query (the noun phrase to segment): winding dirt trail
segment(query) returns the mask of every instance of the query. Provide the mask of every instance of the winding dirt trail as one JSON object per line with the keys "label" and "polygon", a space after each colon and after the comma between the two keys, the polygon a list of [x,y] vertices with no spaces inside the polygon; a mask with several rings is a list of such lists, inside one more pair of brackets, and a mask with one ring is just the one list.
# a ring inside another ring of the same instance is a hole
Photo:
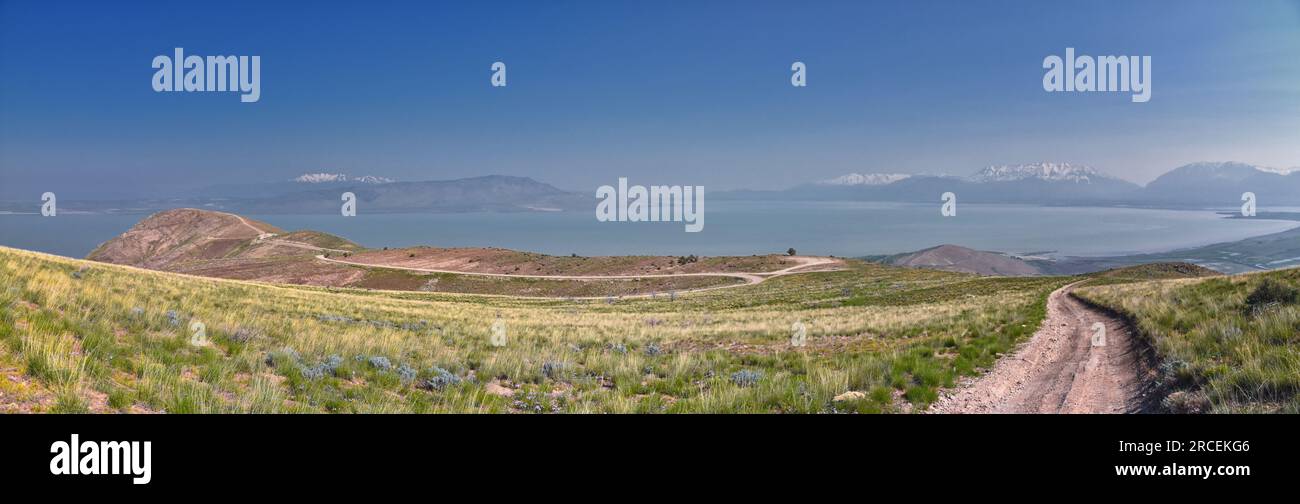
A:
{"label": "winding dirt trail", "polygon": [[[451,270],[408,267],[347,261],[316,255],[317,260],[362,267],[404,270],[425,273],[445,273],[461,275],[509,278],[517,278],[590,281],[656,278],[702,277],[727,277],[743,279],[744,283],[681,290],[680,293],[694,293],[747,286],[757,284],[769,279],[792,274],[802,273],[804,269],[836,264],[840,264],[841,260],[825,257],[795,256],[789,258],[799,264],[779,270],[768,272],[717,272],[635,275],[540,275],[470,272]],[[651,297],[655,294],[641,294],[620,296],[626,298]],[[833,271],[819,269],[818,271]]]}
{"label": "winding dirt trail", "polygon": [[321,247],[305,243],[284,240],[270,239],[278,235],[277,234],[264,231],[251,224],[245,217],[235,214],[224,212],[216,212],[236,219],[243,225],[258,235],[252,239],[256,242],[261,242],[270,243],[313,251],[340,253],[347,253],[353,251]]}
{"label": "winding dirt trail", "polygon": [[257,236],[256,240],[261,240],[275,236],[275,234],[264,231],[254,226],[244,217],[233,213],[212,211],[211,212],[235,218],[240,222],[242,226],[246,227],[254,232]]}
{"label": "winding dirt trail", "polygon": [[[326,257],[321,253],[314,257],[320,261],[361,267],[404,270],[426,273],[443,273],[474,276],[587,281],[708,276],[737,278],[745,281],[735,284],[680,290],[681,294],[694,293],[753,285],[771,278],[806,272],[802,270],[824,266],[842,264],[841,260],[829,257],[795,256],[788,258],[798,263],[793,266],[771,272],[716,272],[638,275],[536,275],[471,272],[452,270],[420,268],[391,265],[363,263]],[[305,243],[274,239],[278,235],[259,229],[242,216],[224,212],[216,212],[236,219],[243,225],[257,234],[253,241],[288,246],[317,252],[348,253],[352,251],[321,247]],[[631,298],[654,297],[654,292],[644,294],[624,295],[619,298]],[[832,269],[818,269],[813,271],[833,271],[839,268]],[[575,298],[576,299],[603,299],[603,297]]]}
{"label": "winding dirt trail", "polygon": [[[357,252],[339,249],[333,249],[316,246],[305,243],[282,240],[266,239],[261,239],[262,242],[298,248],[311,251],[338,253],[344,253]],[[316,256],[320,258],[324,256]]]}
{"label": "winding dirt trail", "polygon": [[[1047,316],[1039,330],[1011,356],[1005,356],[986,374],[945,393],[930,409],[932,413],[1133,413],[1139,408],[1141,391],[1139,350],[1134,336],[1123,321],[1088,306],[1070,295],[1077,282],[1050,293],[1048,300]],[[1104,327],[1104,340],[1097,339],[1098,327]]]}

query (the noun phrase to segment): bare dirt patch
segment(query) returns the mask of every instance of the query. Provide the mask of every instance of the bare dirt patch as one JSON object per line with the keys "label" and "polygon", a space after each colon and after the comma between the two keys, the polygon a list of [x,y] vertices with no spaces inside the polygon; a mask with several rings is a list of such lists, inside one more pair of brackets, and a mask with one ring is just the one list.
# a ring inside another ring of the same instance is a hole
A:
{"label": "bare dirt patch", "polygon": [[[1075,283],[1052,292],[1048,300],[1047,317],[1033,337],[1012,355],[1005,356],[986,374],[944,394],[929,410],[935,413],[1125,413],[1137,411],[1142,401],[1140,345],[1125,322],[1086,305],[1069,294]],[[1105,328],[1105,344],[1094,345],[1094,326],[1098,322]]]}
{"label": "bare dirt patch", "polygon": [[0,366],[0,414],[15,413],[33,413],[47,411],[55,402],[55,397],[53,393],[46,389],[38,382],[24,374],[20,368],[9,366]]}

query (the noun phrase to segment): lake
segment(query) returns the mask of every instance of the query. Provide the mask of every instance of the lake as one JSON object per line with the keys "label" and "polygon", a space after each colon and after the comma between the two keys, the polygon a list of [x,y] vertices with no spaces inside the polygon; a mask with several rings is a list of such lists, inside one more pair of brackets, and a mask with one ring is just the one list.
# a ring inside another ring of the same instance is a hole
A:
{"label": "lake", "polygon": [[[452,247],[498,247],[555,254],[604,255],[744,255],[783,252],[792,246],[802,254],[854,256],[907,252],[946,243],[981,249],[1017,253],[1052,252],[1058,255],[1093,256],[1156,252],[1235,240],[1292,229],[1300,223],[1280,220],[1226,219],[1212,211],[962,204],[956,217],[941,217],[938,205],[848,202],[719,202],[707,202],[703,231],[687,234],[682,223],[597,222],[593,212],[574,213],[359,214],[355,217],[316,215],[249,215],[287,230],[312,229],[339,235],[369,247],[428,245]],[[56,217],[22,214],[0,215],[0,245],[81,258],[99,244],[127,230],[145,215],[62,214]]]}

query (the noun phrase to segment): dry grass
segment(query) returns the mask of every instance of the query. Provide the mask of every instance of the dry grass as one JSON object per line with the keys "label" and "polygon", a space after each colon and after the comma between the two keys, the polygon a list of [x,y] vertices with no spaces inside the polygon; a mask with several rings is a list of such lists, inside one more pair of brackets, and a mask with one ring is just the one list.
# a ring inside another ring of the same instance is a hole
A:
{"label": "dry grass", "polygon": [[1294,294],[1300,286],[1300,270],[1290,269],[1263,273],[1205,279],[1171,280],[1091,287],[1077,290],[1086,299],[1119,311],[1134,319],[1140,332],[1154,347],[1161,361],[1160,379],[1170,392],[1164,406],[1173,412],[1300,412],[1300,305],[1289,293]]}
{"label": "dry grass", "polygon": [[[853,263],[852,270],[791,275],[752,286],[680,297],[607,302],[521,299],[282,286],[184,276],[0,248],[0,357],[28,363],[26,373],[60,395],[55,411],[113,410],[184,412],[905,412],[933,401],[936,389],[975,372],[1033,332],[1041,319],[1045,294],[1069,281],[1064,278],[999,279]],[[807,324],[808,345],[799,349],[790,346],[791,325],[797,321]],[[499,321],[506,327],[506,346],[491,345],[492,326]],[[836,403],[832,398],[851,389],[867,393],[864,399]],[[203,323],[207,344],[198,347],[191,327]]]}

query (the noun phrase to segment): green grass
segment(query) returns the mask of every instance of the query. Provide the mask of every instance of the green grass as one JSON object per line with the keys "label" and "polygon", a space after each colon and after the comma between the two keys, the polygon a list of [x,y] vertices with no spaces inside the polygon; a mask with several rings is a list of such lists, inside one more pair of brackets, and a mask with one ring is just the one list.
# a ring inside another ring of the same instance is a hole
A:
{"label": "green grass", "polygon": [[[23,363],[23,372],[57,399],[35,406],[40,411],[291,412],[578,412],[890,413],[920,410],[936,399],[938,389],[985,368],[1035,331],[1043,317],[1045,295],[1072,278],[993,278],[850,262],[850,270],[785,276],[751,286],[658,299],[584,300],[506,298],[414,292],[402,293],[271,285],[176,275],[0,248],[0,359]],[[791,325],[798,320],[807,325],[808,345],[797,349],[789,344]],[[492,325],[499,320],[507,327],[507,345],[491,345]],[[452,373],[460,381],[433,388],[426,384],[438,375],[436,367]],[[208,345],[194,346],[190,325],[204,323]],[[836,402],[832,398],[850,391],[862,392],[862,398]],[[761,376],[752,382],[733,379],[741,371]]]}
{"label": "green grass", "polygon": [[648,295],[652,294],[668,296],[670,292],[740,284],[745,281],[738,278],[722,276],[692,276],[597,280],[576,280],[466,275],[446,273],[425,273],[379,267],[357,267],[366,273],[361,279],[350,283],[349,287],[368,289],[437,292],[499,295],[507,292],[517,296],[546,297],[588,297]]}
{"label": "green grass", "polygon": [[1174,279],[1211,277],[1222,275],[1213,270],[1190,263],[1180,262],[1160,262],[1112,269],[1085,275],[1090,279],[1087,285],[1093,286]]}
{"label": "green grass", "polygon": [[1263,273],[1203,279],[1163,281],[1089,287],[1076,291],[1085,299],[1121,312],[1134,320],[1140,333],[1154,348],[1160,361],[1158,378],[1168,394],[1163,407],[1174,412],[1277,412],[1300,413],[1300,308],[1295,295],[1300,286],[1300,270],[1289,269]]}

